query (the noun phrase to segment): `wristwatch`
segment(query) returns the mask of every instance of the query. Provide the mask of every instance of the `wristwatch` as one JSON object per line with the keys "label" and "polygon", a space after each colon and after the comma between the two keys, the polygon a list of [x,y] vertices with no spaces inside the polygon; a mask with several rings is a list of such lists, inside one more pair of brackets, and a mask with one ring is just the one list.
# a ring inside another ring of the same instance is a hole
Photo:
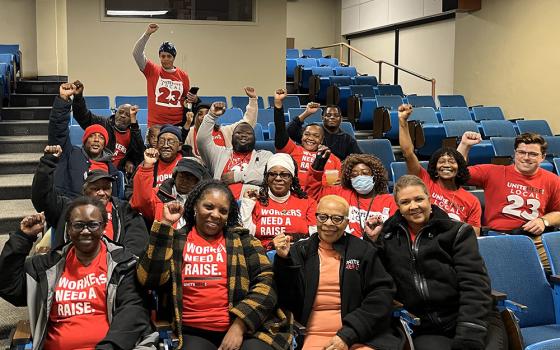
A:
{"label": "wristwatch", "polygon": [[550,226],[550,224],[548,220],[543,217],[540,217],[540,218],[543,222],[545,226],[545,228]]}

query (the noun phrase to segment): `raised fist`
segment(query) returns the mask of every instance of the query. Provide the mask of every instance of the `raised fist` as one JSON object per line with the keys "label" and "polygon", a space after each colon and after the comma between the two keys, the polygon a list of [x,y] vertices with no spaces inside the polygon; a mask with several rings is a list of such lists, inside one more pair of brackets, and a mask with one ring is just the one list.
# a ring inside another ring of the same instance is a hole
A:
{"label": "raised fist", "polygon": [[63,151],[61,146],[59,145],[47,145],[44,150],[44,155],[52,154],[53,155],[59,158],[62,155]]}
{"label": "raised fist", "polygon": [[154,166],[154,165],[157,161],[159,157],[159,152],[157,149],[153,148],[149,148],[144,151],[144,161],[143,165],[145,168],[149,168]]}
{"label": "raised fist", "polygon": [[461,143],[465,145],[472,146],[480,143],[482,139],[480,133],[470,131],[466,131],[463,135],[461,139]]}
{"label": "raised fist", "polygon": [[376,241],[381,231],[383,223],[383,221],[381,216],[375,216],[368,219],[367,219],[365,227],[365,233],[372,241]]}
{"label": "raised fist", "polygon": [[176,201],[172,201],[165,204],[163,210],[162,223],[171,226],[177,222],[180,219],[184,212],[184,207],[180,202]]}
{"label": "raised fist", "polygon": [[306,105],[306,109],[305,112],[307,115],[311,115],[317,112],[320,108],[320,104],[315,102],[310,102]]}
{"label": "raised fist", "polygon": [[69,100],[71,96],[73,96],[76,90],[76,86],[72,83],[64,83],[60,85],[59,92],[59,96],[63,99],[67,101]]}
{"label": "raised fist", "polygon": [[249,98],[257,98],[257,95],[254,88],[252,87],[246,86],[248,87],[244,87],[244,90],[246,94]]}
{"label": "raised fist", "polygon": [[82,81],[77,80],[73,83],[75,87],[75,91],[74,94],[81,95],[83,94],[84,86],[81,82]]}
{"label": "raised fist", "polygon": [[256,189],[249,189],[244,193],[243,197],[254,201],[256,202],[258,198],[258,190]]}
{"label": "raised fist", "polygon": [[412,113],[413,109],[413,108],[411,104],[401,104],[398,108],[398,118],[404,120],[408,120],[408,119]]}
{"label": "raised fist", "polygon": [[282,101],[286,98],[287,94],[287,93],[286,89],[277,89],[275,92],[274,96],[274,100],[278,100]]}
{"label": "raised fist", "polygon": [[159,29],[159,25],[155,23],[150,23],[147,28],[145,33],[149,35],[150,35],[155,32]]}
{"label": "raised fist", "polygon": [[183,128],[188,129],[191,127],[194,117],[194,113],[190,111],[186,113],[186,121]]}
{"label": "raised fist", "polygon": [[131,121],[130,119],[131,124],[133,124],[137,123],[137,114],[139,110],[140,109],[138,105],[131,105],[129,109],[130,117]]}
{"label": "raised fist", "polygon": [[45,217],[43,213],[38,213],[36,214],[30,215],[24,218],[20,223],[20,230],[25,234],[32,237],[36,237],[39,233],[43,231],[45,224]]}
{"label": "raised fist", "polygon": [[224,102],[214,102],[211,106],[210,110],[209,112],[215,116],[218,117],[224,114],[226,109],[226,106]]}
{"label": "raised fist", "polygon": [[276,235],[273,240],[273,244],[276,250],[276,254],[281,257],[284,258],[288,257],[290,247],[291,237],[282,233]]}

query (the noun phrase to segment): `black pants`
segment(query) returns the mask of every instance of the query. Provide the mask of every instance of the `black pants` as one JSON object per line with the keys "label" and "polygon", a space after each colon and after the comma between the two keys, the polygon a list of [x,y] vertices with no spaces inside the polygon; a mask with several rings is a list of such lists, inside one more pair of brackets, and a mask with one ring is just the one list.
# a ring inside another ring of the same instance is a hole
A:
{"label": "black pants", "polygon": [[[491,312],[486,320],[488,324],[488,332],[486,338],[486,350],[507,350],[508,348],[507,334],[504,325],[498,312]],[[450,350],[453,338],[448,336],[433,334],[424,334],[413,337],[414,346],[416,350]]]}
{"label": "black pants", "polygon": [[[227,332],[218,332],[199,329],[196,328],[183,326],[183,350],[217,350],[221,343],[226,333]],[[242,344],[240,350],[271,350],[274,348],[258,339],[250,338],[248,339],[244,339]]]}

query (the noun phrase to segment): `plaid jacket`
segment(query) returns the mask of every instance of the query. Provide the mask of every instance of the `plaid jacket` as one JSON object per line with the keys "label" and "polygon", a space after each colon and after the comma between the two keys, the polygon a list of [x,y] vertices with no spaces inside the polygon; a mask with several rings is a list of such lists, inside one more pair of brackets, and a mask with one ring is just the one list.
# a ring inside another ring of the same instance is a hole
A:
{"label": "plaid jacket", "polygon": [[[243,321],[247,329],[247,334],[264,342],[279,350],[289,349],[292,341],[293,320],[290,314],[285,314],[281,309],[277,308],[277,296],[274,284],[272,266],[259,240],[250,235],[246,229],[240,228],[225,229],[227,261],[229,311],[232,319],[239,318]],[[183,251],[187,234],[185,229],[175,230],[171,227],[155,221],[151,230],[148,248],[138,264],[137,273],[140,283],[149,288],[157,288],[168,283],[171,278],[171,292],[173,296],[174,316],[173,325],[179,339],[179,349],[182,348],[182,296],[181,274],[183,258]]]}

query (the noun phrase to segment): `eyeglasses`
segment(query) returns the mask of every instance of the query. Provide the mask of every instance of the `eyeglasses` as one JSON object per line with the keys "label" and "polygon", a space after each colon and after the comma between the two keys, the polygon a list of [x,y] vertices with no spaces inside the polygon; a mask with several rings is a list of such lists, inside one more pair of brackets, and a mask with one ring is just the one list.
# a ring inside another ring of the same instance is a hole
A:
{"label": "eyeglasses", "polygon": [[292,176],[290,173],[286,172],[276,173],[278,172],[268,172],[267,174],[268,178],[273,179],[277,179],[275,178],[280,177],[281,179],[286,181],[292,178]]}
{"label": "eyeglasses", "polygon": [[534,152],[530,152],[519,150],[515,150],[515,153],[519,156],[523,158],[527,156],[531,159],[535,159],[542,155],[541,154],[541,153]]}
{"label": "eyeglasses", "polygon": [[171,139],[166,139],[160,138],[157,142],[158,146],[165,146],[167,143],[167,145],[172,147],[177,145],[179,142],[175,140]]}
{"label": "eyeglasses", "polygon": [[348,216],[334,215],[329,215],[322,213],[316,213],[315,215],[317,220],[321,223],[325,223],[326,221],[330,219],[333,224],[338,225],[342,223],[347,217]]}
{"label": "eyeglasses", "polygon": [[88,231],[92,232],[96,232],[97,231],[101,228],[103,223],[98,221],[80,222],[79,220],[78,222],[74,222],[70,223],[70,228],[75,232],[81,232],[87,227]]}

